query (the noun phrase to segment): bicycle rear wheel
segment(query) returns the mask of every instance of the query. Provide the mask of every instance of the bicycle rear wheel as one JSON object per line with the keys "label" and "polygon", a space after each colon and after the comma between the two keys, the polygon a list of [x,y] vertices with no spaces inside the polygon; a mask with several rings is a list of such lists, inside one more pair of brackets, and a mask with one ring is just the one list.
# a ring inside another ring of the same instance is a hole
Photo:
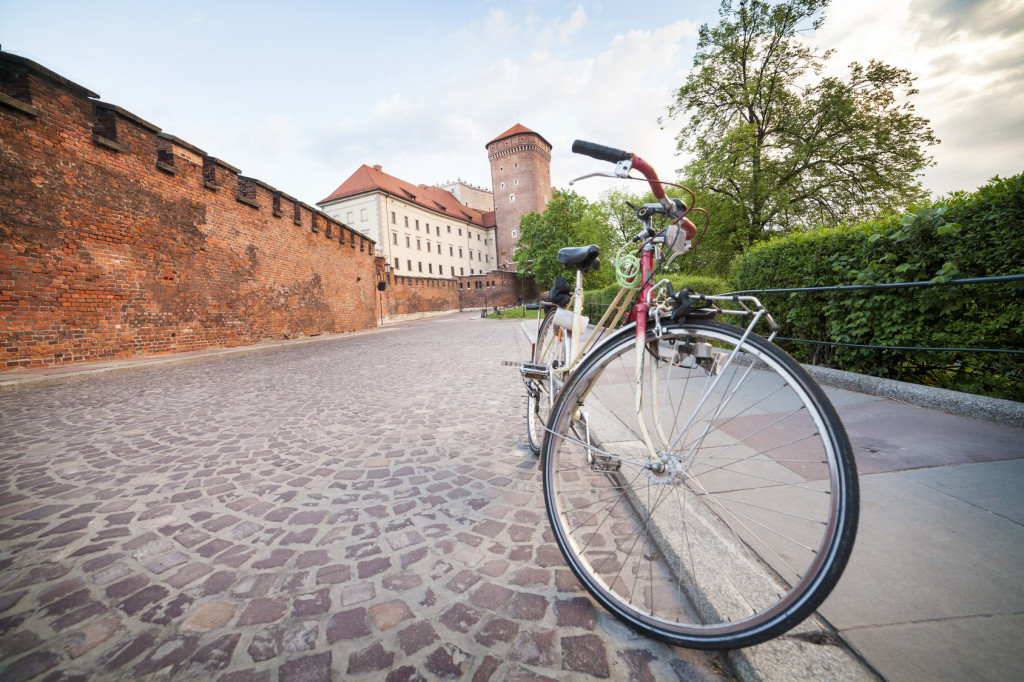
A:
{"label": "bicycle rear wheel", "polygon": [[[556,396],[564,381],[564,373],[554,374],[549,373],[547,380],[535,380],[528,391],[527,404],[527,430],[528,442],[532,452],[539,455],[543,441],[545,426]],[[571,335],[569,330],[554,324],[554,312],[545,317],[539,328],[532,361],[554,369],[566,366],[570,360],[569,356],[571,345],[569,341]]]}
{"label": "bicycle rear wheel", "polygon": [[611,338],[579,365],[557,398],[542,452],[545,503],[556,540],[570,567],[589,592],[610,612],[639,631],[672,644],[702,649],[727,649],[753,645],[779,635],[809,616],[831,592],[848,560],[856,532],[859,496],[855,465],[844,428],[823,391],[790,356],[755,334],[741,342],[744,330],[717,322],[698,320],[668,327],[659,340],[651,331],[639,355],[632,330]]}

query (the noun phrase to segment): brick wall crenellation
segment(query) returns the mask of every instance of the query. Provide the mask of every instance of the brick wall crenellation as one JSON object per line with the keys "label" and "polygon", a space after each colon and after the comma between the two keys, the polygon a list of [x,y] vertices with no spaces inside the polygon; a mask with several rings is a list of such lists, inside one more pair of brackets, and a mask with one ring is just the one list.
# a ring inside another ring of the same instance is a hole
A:
{"label": "brick wall crenellation", "polygon": [[248,344],[263,340],[365,329],[377,325],[374,244],[368,237],[196,148],[119,107],[97,101],[96,95],[19,56],[0,54],[0,194],[0,361],[0,369],[54,365]]}

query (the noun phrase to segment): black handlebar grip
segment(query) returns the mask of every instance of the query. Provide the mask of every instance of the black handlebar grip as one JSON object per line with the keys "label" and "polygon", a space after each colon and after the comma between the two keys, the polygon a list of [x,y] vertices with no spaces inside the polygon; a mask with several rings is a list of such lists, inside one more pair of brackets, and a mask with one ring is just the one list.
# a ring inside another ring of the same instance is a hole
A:
{"label": "black handlebar grip", "polygon": [[572,152],[581,154],[612,163],[617,163],[620,161],[631,159],[633,155],[631,153],[605,146],[580,140],[575,140],[572,146]]}

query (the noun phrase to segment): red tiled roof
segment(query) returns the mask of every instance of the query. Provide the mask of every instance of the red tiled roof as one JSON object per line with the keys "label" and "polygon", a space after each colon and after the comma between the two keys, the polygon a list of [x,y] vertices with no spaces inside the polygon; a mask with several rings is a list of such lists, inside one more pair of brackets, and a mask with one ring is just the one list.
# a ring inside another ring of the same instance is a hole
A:
{"label": "red tiled roof", "polygon": [[553,146],[547,140],[537,133],[518,123],[517,124],[492,140],[485,145],[485,148],[489,147],[493,143],[501,141],[507,138],[522,134],[528,134],[536,136],[545,142],[549,146]]}
{"label": "red tiled roof", "polygon": [[427,210],[458,220],[464,220],[482,227],[494,226],[493,219],[488,226],[484,220],[484,214],[462,204],[450,192],[434,186],[417,186],[385,173],[377,166],[372,167],[364,164],[358,169],[330,195],[316,204],[320,206],[341,199],[373,191],[380,191],[416,204]]}

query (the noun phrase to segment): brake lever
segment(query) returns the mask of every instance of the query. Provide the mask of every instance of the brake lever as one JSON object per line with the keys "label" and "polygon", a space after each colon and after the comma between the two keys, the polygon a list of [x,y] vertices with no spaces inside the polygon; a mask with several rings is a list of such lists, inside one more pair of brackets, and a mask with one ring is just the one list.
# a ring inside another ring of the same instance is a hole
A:
{"label": "brake lever", "polygon": [[574,179],[568,182],[569,186],[571,186],[575,183],[582,180],[591,178],[596,177],[601,177],[618,178],[615,174],[611,172],[594,172]]}
{"label": "brake lever", "polygon": [[570,187],[576,182],[594,177],[606,177],[616,179],[628,178],[633,164],[633,158],[618,161],[614,172],[595,172],[576,178],[568,183]]}

